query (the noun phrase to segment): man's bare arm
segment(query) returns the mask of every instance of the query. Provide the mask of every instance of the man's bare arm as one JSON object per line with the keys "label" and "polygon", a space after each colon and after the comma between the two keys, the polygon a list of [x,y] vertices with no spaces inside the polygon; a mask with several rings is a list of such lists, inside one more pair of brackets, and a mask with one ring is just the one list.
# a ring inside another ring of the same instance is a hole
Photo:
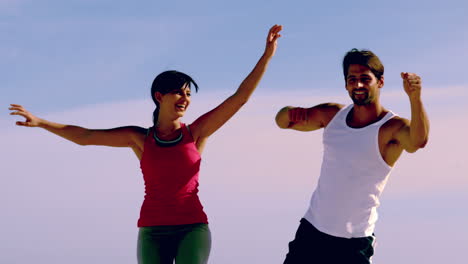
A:
{"label": "man's bare arm", "polygon": [[313,131],[327,126],[330,121],[334,116],[344,105],[333,103],[326,103],[307,108],[287,106],[281,109],[276,116],[276,122],[278,126],[283,129],[292,129],[300,131]]}
{"label": "man's bare arm", "polygon": [[411,121],[404,120],[404,123],[397,133],[397,138],[400,142],[406,151],[412,153],[425,146],[428,142],[429,128],[429,120],[421,99],[421,78],[417,75],[413,73],[401,73],[401,75],[405,91],[409,96],[411,109]]}

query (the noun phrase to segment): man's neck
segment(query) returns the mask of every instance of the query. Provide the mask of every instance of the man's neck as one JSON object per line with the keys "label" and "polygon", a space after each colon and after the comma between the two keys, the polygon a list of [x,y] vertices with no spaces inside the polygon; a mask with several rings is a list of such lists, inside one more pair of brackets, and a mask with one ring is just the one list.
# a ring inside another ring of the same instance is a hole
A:
{"label": "man's neck", "polygon": [[367,126],[380,120],[388,111],[385,110],[379,102],[373,103],[366,105],[358,105],[354,104],[353,109],[349,113],[347,117],[347,123],[349,126],[358,128]]}

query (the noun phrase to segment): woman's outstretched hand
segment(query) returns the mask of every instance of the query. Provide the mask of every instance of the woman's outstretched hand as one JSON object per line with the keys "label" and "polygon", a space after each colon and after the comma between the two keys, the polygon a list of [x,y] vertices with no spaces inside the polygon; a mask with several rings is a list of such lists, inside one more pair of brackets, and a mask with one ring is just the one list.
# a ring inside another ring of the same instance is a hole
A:
{"label": "woman's outstretched hand", "polygon": [[13,111],[9,114],[12,115],[19,115],[25,118],[27,120],[23,121],[18,121],[17,120],[16,125],[23,126],[32,127],[36,127],[40,125],[40,123],[41,119],[35,116],[28,111],[22,106],[17,104],[10,104],[9,110]]}
{"label": "woman's outstretched hand", "polygon": [[266,41],[265,53],[264,51],[264,53],[266,57],[271,58],[275,53],[277,46],[277,39],[282,35],[278,33],[282,30],[282,26],[280,25],[275,25],[270,28]]}

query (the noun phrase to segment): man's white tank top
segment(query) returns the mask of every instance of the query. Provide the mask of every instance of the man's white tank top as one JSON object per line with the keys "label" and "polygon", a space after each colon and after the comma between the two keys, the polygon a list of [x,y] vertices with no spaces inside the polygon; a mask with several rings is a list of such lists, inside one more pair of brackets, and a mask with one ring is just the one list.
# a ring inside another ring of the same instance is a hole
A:
{"label": "man's white tank top", "polygon": [[324,151],[321,172],[316,189],[312,195],[309,207],[304,218],[322,232],[334,236],[348,238],[369,236],[373,234],[378,215],[376,210],[380,203],[379,198],[385,186],[392,168],[383,159],[380,153],[378,142],[379,127],[396,115],[390,111],[380,120],[363,128],[352,128],[347,125],[346,120],[348,114],[353,108],[353,104],[343,108],[337,113],[324,130],[323,137]]}

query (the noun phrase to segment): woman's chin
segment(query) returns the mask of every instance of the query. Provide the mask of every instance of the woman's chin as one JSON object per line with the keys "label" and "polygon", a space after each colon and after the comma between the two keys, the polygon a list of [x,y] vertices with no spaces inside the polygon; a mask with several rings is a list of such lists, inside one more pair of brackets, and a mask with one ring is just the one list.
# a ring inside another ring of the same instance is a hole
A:
{"label": "woman's chin", "polygon": [[179,118],[183,117],[185,115],[185,111],[177,111],[176,113],[176,117]]}

